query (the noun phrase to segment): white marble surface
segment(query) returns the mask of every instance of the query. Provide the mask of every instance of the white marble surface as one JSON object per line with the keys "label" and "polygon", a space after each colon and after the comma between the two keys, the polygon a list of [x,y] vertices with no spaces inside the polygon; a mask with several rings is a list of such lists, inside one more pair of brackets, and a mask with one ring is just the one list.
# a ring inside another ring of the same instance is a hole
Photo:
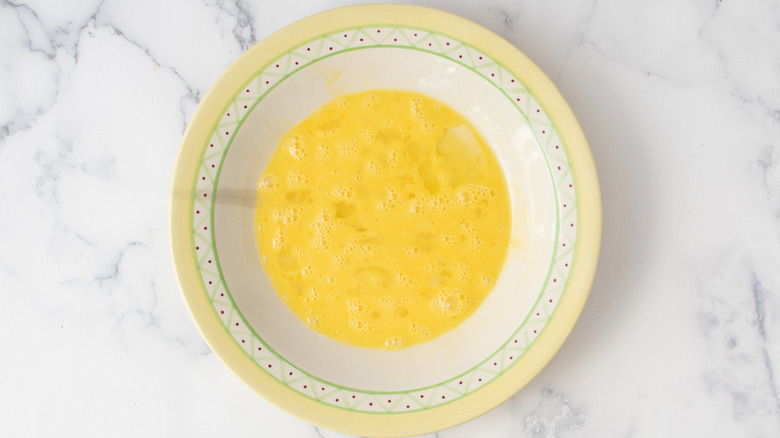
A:
{"label": "white marble surface", "polygon": [[[441,0],[417,2],[463,15],[499,33],[529,55],[554,80],[575,111],[589,139],[601,178],[604,209],[604,234],[600,264],[591,297],[574,332],[547,368],[514,398],[481,418],[438,434],[442,438],[481,436],[510,437],[587,437],[780,436],[780,22],[780,1],[662,0],[658,1]],[[180,296],[169,252],[167,222],[168,190],[180,137],[200,98],[225,67],[255,42],[298,18],[355,1],[100,1],[2,0],[0,4],[0,295],[3,311],[0,320],[0,428],[5,436],[235,436],[336,437],[281,412],[258,397],[227,370],[202,341]]]}

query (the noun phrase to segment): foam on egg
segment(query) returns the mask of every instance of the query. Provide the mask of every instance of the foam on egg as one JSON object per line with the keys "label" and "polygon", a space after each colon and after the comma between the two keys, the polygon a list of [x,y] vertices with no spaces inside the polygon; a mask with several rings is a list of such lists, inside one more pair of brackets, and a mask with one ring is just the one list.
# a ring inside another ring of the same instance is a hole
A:
{"label": "foam on egg", "polygon": [[509,196],[501,169],[487,145],[467,120],[441,103],[421,94],[390,90],[375,90],[341,96],[318,110],[284,136],[258,181],[255,228],[263,265],[280,297],[309,328],[348,345],[396,350],[431,340],[461,323],[476,309],[496,282],[509,243],[510,219]]}

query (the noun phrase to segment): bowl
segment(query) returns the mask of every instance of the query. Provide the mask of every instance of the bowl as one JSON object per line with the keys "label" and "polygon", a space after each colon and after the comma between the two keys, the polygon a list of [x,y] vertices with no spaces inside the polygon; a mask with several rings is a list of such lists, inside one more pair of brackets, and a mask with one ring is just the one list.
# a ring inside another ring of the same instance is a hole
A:
{"label": "bowl", "polygon": [[[205,340],[222,361],[251,388],[278,407],[317,426],[357,435],[402,436],[438,431],[475,418],[510,398],[541,370],[561,346],[583,308],[593,280],[600,245],[601,209],[597,177],[588,145],[574,115],[551,81],[526,56],[495,34],[463,18],[433,9],[398,5],[362,5],[323,12],[290,25],[253,46],[225,71],[202,100],[184,135],[173,180],[170,223],[173,256],[184,298]],[[258,178],[283,135],[319,107],[339,95],[377,88],[416,91],[440,100],[466,117],[487,140],[505,172],[512,204],[511,239],[506,261],[493,289],[476,312],[456,328],[428,342],[395,351],[350,347],[310,331],[288,308],[273,289],[260,262],[254,232],[254,217]]]}

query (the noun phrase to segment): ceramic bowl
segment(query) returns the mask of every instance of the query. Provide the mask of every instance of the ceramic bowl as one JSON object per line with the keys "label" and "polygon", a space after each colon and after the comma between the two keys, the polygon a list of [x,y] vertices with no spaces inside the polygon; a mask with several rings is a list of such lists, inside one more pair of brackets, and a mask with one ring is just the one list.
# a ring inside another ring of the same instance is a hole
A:
{"label": "ceramic bowl", "polygon": [[[294,23],[255,45],[227,69],[201,102],[184,136],[173,183],[171,206],[172,249],[183,294],[202,335],[219,358],[250,387],[283,410],[322,427],[351,434],[375,436],[420,434],[445,429],[483,414],[514,395],[552,358],[571,330],[586,301],[595,270],[600,240],[601,214],[597,177],[588,146],[574,115],[550,80],[523,54],[495,34],[463,18],[432,9],[395,5],[367,5],[327,11]],[[377,88],[422,92],[445,103],[468,118],[493,149],[505,172],[513,208],[511,240],[505,265],[491,293],[473,315],[456,328],[431,341],[394,352],[346,346],[309,330],[284,304],[273,289],[260,262],[253,228],[257,181],[278,141],[289,129],[338,95]]]}

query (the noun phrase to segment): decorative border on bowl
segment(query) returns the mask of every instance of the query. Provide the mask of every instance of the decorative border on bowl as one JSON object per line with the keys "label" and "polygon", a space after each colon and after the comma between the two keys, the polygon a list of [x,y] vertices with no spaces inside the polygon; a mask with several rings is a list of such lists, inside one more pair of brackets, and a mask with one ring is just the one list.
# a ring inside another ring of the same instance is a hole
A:
{"label": "decorative border on bowl", "polygon": [[[577,202],[572,173],[565,146],[561,141],[554,123],[529,89],[514,75],[493,58],[464,42],[443,34],[416,28],[380,25],[344,29],[298,45],[262,68],[239,89],[224,109],[222,118],[215,123],[209,141],[203,145],[198,166],[199,171],[193,183],[191,205],[193,254],[203,288],[215,312],[236,343],[257,365],[259,369],[294,391],[319,402],[349,411],[371,413],[402,413],[426,410],[464,397],[493,381],[523,356],[540,334],[553,314],[565,290],[572,264],[575,244],[577,240]],[[235,135],[250,112],[274,87],[298,71],[324,58],[346,51],[389,47],[421,51],[444,58],[468,68],[491,83],[510,100],[528,122],[546,159],[555,190],[557,231],[554,250],[546,281],[532,310],[515,332],[498,350],[468,371],[438,384],[412,390],[375,392],[344,387],[318,378],[288,362],[267,345],[248,323],[236,305],[228,289],[221,271],[213,227],[215,194],[223,162]]]}

